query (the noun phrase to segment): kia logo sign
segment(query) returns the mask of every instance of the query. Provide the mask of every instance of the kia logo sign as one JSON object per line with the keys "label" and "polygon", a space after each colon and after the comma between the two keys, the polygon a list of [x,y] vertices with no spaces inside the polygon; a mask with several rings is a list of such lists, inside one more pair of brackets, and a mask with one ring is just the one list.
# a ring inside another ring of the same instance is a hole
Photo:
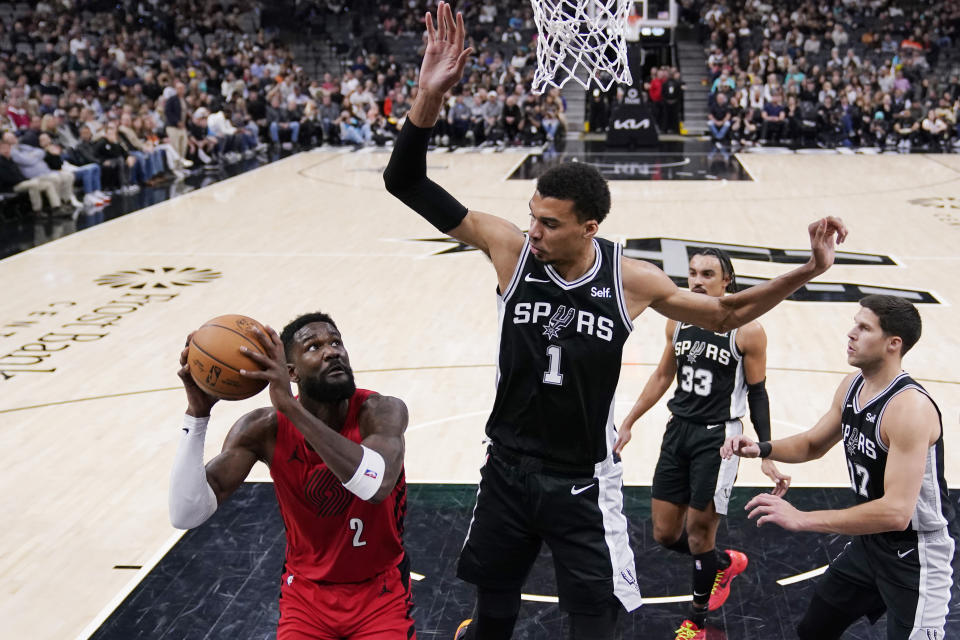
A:
{"label": "kia logo sign", "polygon": [[632,118],[624,120],[614,120],[613,128],[617,130],[628,129],[628,130],[649,129],[650,127],[650,119],[645,119],[638,121]]}

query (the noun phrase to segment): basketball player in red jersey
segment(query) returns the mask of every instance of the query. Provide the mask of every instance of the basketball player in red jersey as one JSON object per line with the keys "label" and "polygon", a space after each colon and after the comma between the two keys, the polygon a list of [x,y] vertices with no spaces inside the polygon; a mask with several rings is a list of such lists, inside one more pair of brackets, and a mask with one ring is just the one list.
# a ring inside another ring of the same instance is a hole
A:
{"label": "basketball player in red jersey", "polygon": [[[272,406],[255,410],[241,417],[229,431],[220,454],[203,466],[203,445],[211,408],[218,400],[202,391],[190,376],[186,349],[181,353],[179,374],[186,391],[188,403],[181,440],[172,469],[169,498],[171,524],[183,530],[201,525],[240,485],[258,460],[268,465],[286,530],[287,546],[281,589],[277,640],[321,639],[340,640],[414,640],[408,562],[402,542],[406,495],[403,461],[407,408],[401,400],[357,388],[340,333],[329,315],[314,312],[296,318],[278,336],[272,328],[259,335],[267,356],[240,348],[265,370],[241,372],[248,377],[268,381]],[[290,381],[298,383],[299,397],[292,394]]]}

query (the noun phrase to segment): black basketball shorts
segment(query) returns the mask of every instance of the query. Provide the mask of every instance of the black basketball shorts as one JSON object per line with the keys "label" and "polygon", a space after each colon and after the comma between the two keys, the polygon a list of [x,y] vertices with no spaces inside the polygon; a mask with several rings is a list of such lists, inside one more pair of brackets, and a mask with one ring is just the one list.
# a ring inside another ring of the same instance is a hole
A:
{"label": "black basketball shorts", "polygon": [[955,544],[945,528],[934,532],[917,532],[911,531],[855,536],[830,565],[816,587],[817,594],[827,603],[848,615],[866,615],[873,623],[886,611],[888,640],[927,639],[943,639],[952,583],[952,562]]}
{"label": "black basketball shorts", "polygon": [[592,475],[587,469],[575,474],[548,472],[534,464],[527,464],[531,459],[509,454],[497,445],[491,445],[481,475],[473,516],[459,560],[457,575],[467,582],[489,589],[520,590],[539,552],[542,543],[546,543],[552,554],[556,574],[560,607],[567,612],[594,614],[616,597],[629,612],[640,606],[641,598],[623,510],[621,463],[610,458],[596,465]]}
{"label": "black basketball shorts", "polygon": [[734,456],[729,460],[722,460],[719,451],[726,438],[743,432],[742,422],[738,419],[716,424],[696,423],[674,416],[668,421],[661,447],[661,451],[655,470],[652,488],[652,498],[682,505],[687,505],[698,510],[706,510],[712,500],[718,513],[725,515],[738,470],[739,456]]}

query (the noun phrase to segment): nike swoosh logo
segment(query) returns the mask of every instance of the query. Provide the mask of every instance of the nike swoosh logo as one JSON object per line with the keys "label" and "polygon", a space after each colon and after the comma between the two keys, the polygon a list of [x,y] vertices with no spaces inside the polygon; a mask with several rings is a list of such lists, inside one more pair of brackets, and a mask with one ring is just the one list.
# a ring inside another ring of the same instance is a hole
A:
{"label": "nike swoosh logo", "polygon": [[916,550],[912,548],[903,553],[902,551],[902,553],[898,550],[897,554],[900,559],[904,558],[912,552]]}
{"label": "nike swoosh logo", "polygon": [[595,482],[591,484],[580,488],[578,488],[575,486],[571,487],[571,495],[577,495],[595,486]]}
{"label": "nike swoosh logo", "polygon": [[525,279],[524,277],[525,282],[529,282],[548,283],[549,281],[550,280],[535,278],[530,275],[531,274],[526,274]]}
{"label": "nike swoosh logo", "polygon": [[184,432],[189,434],[189,429],[187,428],[183,428],[183,430]]}
{"label": "nike swoosh logo", "polygon": [[707,595],[708,592],[702,593],[704,594],[698,594],[694,589],[693,593],[694,597],[701,597]]}
{"label": "nike swoosh logo", "polygon": [[708,430],[714,429],[719,427],[723,425],[719,424],[714,424],[712,425],[706,425]]}

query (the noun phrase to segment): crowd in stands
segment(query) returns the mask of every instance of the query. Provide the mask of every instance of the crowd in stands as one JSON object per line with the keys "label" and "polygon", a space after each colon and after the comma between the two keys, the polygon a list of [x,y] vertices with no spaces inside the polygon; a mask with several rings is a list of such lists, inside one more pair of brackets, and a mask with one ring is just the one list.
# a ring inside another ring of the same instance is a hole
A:
{"label": "crowd in stands", "polygon": [[[27,192],[34,208],[76,209],[81,191],[87,206],[102,206],[111,195],[132,193],[142,186],[179,178],[207,166],[220,166],[257,155],[309,148],[323,144],[388,145],[416,95],[420,57],[426,44],[421,11],[414,3],[394,1],[343,3],[296,3],[299,9],[331,14],[368,5],[378,24],[373,50],[353,50],[341,66],[309,74],[297,63],[278,30],[266,31],[260,21],[266,4],[243,0],[121,0],[44,0],[31,4],[0,4],[0,133],[0,191]],[[465,7],[474,55],[461,84],[453,89],[437,129],[436,145],[538,145],[565,135],[565,103],[557,90],[540,96],[529,92],[535,67],[535,28],[529,5],[504,0],[492,0]],[[420,46],[391,54],[390,42],[404,36]]]}
{"label": "crowd in stands", "polygon": [[708,54],[709,88],[708,126],[715,143],[726,146],[761,144],[835,148],[839,146],[944,151],[960,145],[960,81],[949,57],[960,44],[960,3],[955,0],[719,0],[702,4],[701,22]]}

